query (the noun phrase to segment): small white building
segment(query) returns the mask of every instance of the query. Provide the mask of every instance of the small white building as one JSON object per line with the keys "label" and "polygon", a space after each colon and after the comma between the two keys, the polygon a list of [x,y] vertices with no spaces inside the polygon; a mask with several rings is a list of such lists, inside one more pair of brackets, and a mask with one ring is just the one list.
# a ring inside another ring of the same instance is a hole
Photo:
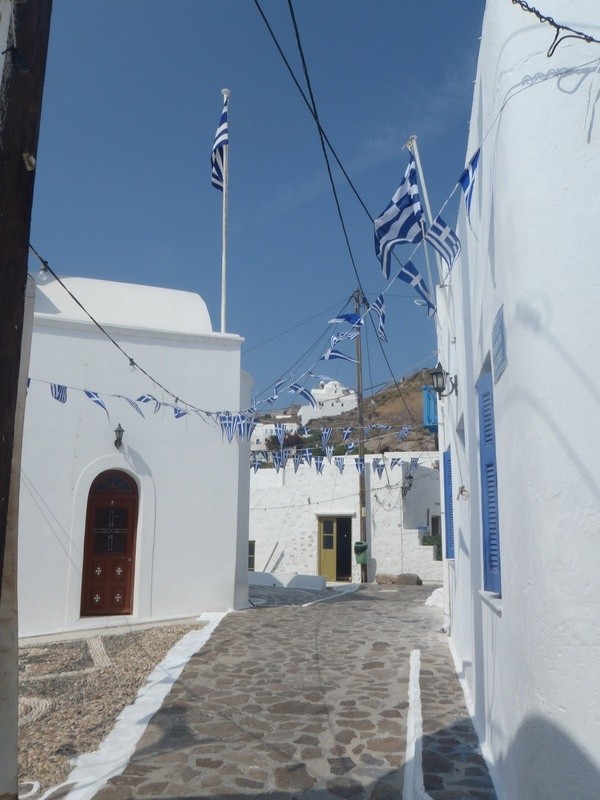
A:
{"label": "small white building", "polygon": [[[185,617],[209,610],[224,610],[247,603],[247,525],[249,444],[235,436],[230,444],[211,412],[248,407],[251,379],[240,370],[240,336],[213,332],[206,305],[196,293],[78,278],[64,278],[65,286],[133,361],[134,365],[87,316],[58,281],[38,279],[25,417],[19,523],[19,629],[21,637],[122,623]],[[118,425],[124,429],[121,447],[115,446]]]}
{"label": "small white building", "polygon": [[285,435],[297,433],[299,427],[297,423],[288,421],[290,417],[277,417],[275,420],[257,424],[252,434],[251,443],[251,452],[266,450],[266,443],[269,438],[277,435],[277,430],[276,426],[281,425]]}
{"label": "small white building", "polygon": [[319,387],[312,389],[311,393],[316,401],[316,407],[309,405],[301,406],[298,412],[302,425],[308,424],[311,420],[338,415],[357,408],[357,396],[355,391],[347,388],[334,379],[330,381],[320,381]]}
{"label": "small white building", "polygon": [[[570,36],[558,45],[551,58],[546,55],[557,31],[510,2],[486,3],[466,160],[481,148],[468,223],[462,203],[457,231],[463,248],[445,288],[438,288],[440,363],[457,382],[458,390],[440,403],[440,446],[444,468],[448,620],[457,662],[472,698],[474,721],[484,749],[492,761],[499,800],[597,800],[600,795],[600,538],[600,482],[595,464],[600,447],[598,359],[600,287],[598,220],[600,213],[600,133],[598,113],[600,46]],[[600,8],[596,0],[545,0],[542,13],[600,40]]]}
{"label": "small white building", "polygon": [[[355,457],[340,457],[344,466],[342,473],[332,458],[331,464],[324,458],[322,474],[318,473],[315,464],[302,463],[295,472],[291,458],[283,470],[261,467],[251,475],[250,508],[250,551],[256,571],[321,575],[329,581],[360,581],[360,566],[355,563],[353,544],[360,539],[359,480]],[[440,531],[439,471],[437,467],[437,453],[407,453],[365,456],[367,542],[369,547],[368,578],[372,582],[378,574],[416,573],[423,581],[442,582],[442,561],[436,560],[433,546],[422,544],[423,536]],[[418,464],[411,465],[411,458],[418,459]],[[378,463],[382,468],[380,476],[376,468]]]}

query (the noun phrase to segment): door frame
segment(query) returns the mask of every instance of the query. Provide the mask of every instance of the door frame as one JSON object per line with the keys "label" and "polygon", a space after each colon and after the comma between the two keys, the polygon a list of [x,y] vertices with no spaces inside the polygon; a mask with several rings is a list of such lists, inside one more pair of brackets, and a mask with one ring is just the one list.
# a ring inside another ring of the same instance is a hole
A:
{"label": "door frame", "polygon": [[[353,564],[352,557],[352,520],[356,518],[356,512],[345,512],[321,514],[316,514],[317,526],[317,542],[316,565],[316,574],[321,576],[322,546],[322,523],[326,520],[334,520],[334,548],[336,567],[334,581],[341,581],[345,580],[352,581]],[[338,577],[337,569],[338,557],[337,553],[338,545],[338,528],[337,524],[339,519],[350,520],[349,554],[350,560],[350,572],[348,577]],[[327,581],[330,579],[325,576]]]}

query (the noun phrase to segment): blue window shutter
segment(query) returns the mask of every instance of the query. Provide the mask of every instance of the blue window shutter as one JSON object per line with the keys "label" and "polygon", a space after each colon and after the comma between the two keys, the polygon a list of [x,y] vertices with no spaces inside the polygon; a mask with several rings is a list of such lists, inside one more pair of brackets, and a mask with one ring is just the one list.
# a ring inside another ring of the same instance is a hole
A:
{"label": "blue window shutter", "polygon": [[488,372],[482,375],[477,385],[479,402],[480,444],[480,460],[482,504],[484,578],[484,590],[501,593],[501,573],[498,510],[498,499],[496,453],[492,374]]}
{"label": "blue window shutter", "polygon": [[428,385],[422,387],[423,399],[423,426],[434,434],[437,430],[438,423],[437,408],[437,396],[432,386],[426,386]]}
{"label": "blue window shutter", "polygon": [[443,454],[444,486],[445,535],[445,546],[446,558],[455,558],[454,538],[453,515],[452,475],[451,460],[451,450],[449,447]]}

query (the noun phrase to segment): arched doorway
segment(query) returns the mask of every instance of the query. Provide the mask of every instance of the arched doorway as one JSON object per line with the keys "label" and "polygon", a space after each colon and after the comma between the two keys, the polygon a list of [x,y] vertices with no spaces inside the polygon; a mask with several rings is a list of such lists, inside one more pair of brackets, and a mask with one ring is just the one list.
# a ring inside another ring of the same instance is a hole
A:
{"label": "arched doorway", "polygon": [[90,489],[87,507],[83,565],[81,609],[81,616],[131,614],[133,606],[133,585],[136,533],[138,510],[138,491],[134,480],[122,471],[106,471],[97,476]]}

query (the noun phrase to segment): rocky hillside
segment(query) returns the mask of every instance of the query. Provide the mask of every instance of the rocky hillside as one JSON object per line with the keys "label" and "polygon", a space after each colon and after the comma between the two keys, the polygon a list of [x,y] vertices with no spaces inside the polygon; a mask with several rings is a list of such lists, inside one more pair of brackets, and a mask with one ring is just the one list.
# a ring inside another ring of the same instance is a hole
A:
{"label": "rocky hillside", "polygon": [[[429,370],[423,370],[399,382],[397,388],[394,384],[363,400],[363,413],[364,425],[391,425],[393,430],[385,431],[374,428],[367,432],[365,440],[365,449],[367,453],[380,453],[386,451],[435,450],[435,437],[422,427],[423,407],[422,386],[430,383]],[[330,426],[333,430],[330,442],[334,446],[342,443],[342,429],[346,427],[356,427],[358,423],[358,410],[331,417],[325,417],[311,422],[308,426],[313,431]],[[406,438],[399,442],[397,431],[404,426],[412,426]],[[290,407],[284,412],[296,419],[297,407]],[[350,437],[356,441],[356,435]]]}

